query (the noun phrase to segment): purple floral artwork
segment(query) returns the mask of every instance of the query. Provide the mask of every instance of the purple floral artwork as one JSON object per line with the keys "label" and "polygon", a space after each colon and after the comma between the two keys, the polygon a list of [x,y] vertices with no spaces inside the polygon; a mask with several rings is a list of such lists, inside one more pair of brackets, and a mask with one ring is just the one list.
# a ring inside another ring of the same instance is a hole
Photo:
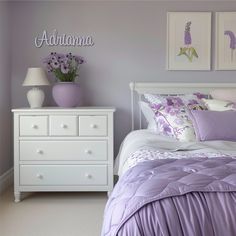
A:
{"label": "purple floral artwork", "polygon": [[189,62],[193,62],[194,57],[195,58],[198,58],[198,55],[195,48],[192,45],[191,27],[192,22],[190,21],[188,21],[185,26],[184,37],[184,47],[180,47],[180,51],[178,55],[176,56],[186,56]]}
{"label": "purple floral artwork", "polygon": [[229,36],[230,44],[229,46],[231,50],[231,62],[235,61],[234,60],[234,53],[236,46],[236,39],[235,35],[232,31],[228,30],[227,29],[224,33],[224,35]]}

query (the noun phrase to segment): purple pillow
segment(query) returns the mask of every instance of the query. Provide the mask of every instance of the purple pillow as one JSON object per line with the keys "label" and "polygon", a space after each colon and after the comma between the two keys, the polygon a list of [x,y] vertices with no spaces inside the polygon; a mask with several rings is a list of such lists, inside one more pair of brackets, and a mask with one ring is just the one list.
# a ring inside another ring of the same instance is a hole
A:
{"label": "purple pillow", "polygon": [[189,118],[192,120],[197,139],[198,141],[217,140],[236,141],[236,111],[220,111],[198,110],[189,110]]}

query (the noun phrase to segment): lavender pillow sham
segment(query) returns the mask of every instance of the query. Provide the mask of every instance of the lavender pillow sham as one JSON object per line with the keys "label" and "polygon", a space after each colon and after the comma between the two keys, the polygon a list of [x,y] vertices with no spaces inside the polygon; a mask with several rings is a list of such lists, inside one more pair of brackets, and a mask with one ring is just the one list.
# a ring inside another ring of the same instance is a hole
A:
{"label": "lavender pillow sham", "polygon": [[236,111],[220,111],[198,110],[188,110],[189,118],[192,120],[197,140],[200,141],[215,140],[236,141]]}

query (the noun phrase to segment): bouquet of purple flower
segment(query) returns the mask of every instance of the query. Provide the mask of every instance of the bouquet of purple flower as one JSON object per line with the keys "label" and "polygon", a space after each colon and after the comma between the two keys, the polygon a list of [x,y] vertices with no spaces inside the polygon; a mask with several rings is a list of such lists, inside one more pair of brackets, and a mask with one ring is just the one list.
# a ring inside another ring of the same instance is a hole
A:
{"label": "bouquet of purple flower", "polygon": [[74,82],[77,77],[78,77],[79,73],[79,69],[81,64],[85,63],[84,59],[80,56],[76,56],[71,53],[65,54],[61,54],[54,52],[52,52],[49,56],[44,59],[44,63],[46,64],[47,71],[55,76],[55,78],[61,82]]}

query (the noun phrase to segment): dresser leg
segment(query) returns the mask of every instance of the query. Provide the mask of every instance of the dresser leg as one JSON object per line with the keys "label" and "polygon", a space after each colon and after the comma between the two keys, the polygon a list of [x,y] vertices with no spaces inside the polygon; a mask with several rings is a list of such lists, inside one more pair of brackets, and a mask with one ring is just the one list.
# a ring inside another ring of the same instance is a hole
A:
{"label": "dresser leg", "polygon": [[15,199],[15,203],[17,203],[21,201],[21,193],[19,192],[14,192]]}
{"label": "dresser leg", "polygon": [[111,191],[108,191],[107,194],[108,199],[111,194]]}

